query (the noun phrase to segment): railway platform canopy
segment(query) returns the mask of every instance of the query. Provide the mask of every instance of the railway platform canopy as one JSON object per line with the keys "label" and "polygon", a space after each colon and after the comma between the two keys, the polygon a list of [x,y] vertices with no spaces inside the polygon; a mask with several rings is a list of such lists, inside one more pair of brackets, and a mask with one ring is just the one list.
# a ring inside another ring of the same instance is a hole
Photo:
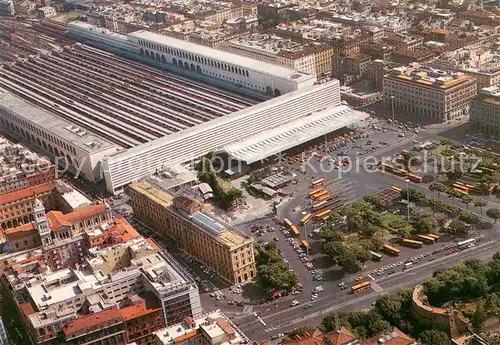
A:
{"label": "railway platform canopy", "polygon": [[323,110],[276,127],[259,133],[242,141],[231,144],[224,147],[223,151],[236,160],[242,161],[251,164],[266,158],[286,151],[292,148],[342,128],[356,125],[370,116],[366,113],[358,111],[344,105],[329,107]]}

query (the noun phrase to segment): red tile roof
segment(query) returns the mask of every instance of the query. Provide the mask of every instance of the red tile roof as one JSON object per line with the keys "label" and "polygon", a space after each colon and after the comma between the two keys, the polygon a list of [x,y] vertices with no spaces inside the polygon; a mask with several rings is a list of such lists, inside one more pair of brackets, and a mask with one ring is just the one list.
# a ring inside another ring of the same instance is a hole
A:
{"label": "red tile roof", "polygon": [[120,310],[125,321],[129,321],[160,310],[160,306],[155,303],[149,303],[145,301],[140,302],[140,303],[133,305],[120,309]]}
{"label": "red tile roof", "polygon": [[71,226],[71,223],[67,221],[67,220],[63,213],[59,211],[49,211],[51,212],[47,213],[47,218],[51,227],[52,230],[56,230],[60,228],[62,226]]}
{"label": "red tile roof", "polygon": [[123,218],[114,218],[114,224],[107,231],[111,231],[116,239],[122,242],[126,242],[133,239],[140,237],[140,234]]}
{"label": "red tile roof", "polygon": [[173,339],[174,343],[177,343],[182,342],[193,337],[197,335],[197,330],[193,330],[183,335]]}
{"label": "red tile roof", "polygon": [[345,327],[341,327],[339,330],[331,332],[325,334],[325,337],[331,345],[345,345],[356,340],[356,339]]}
{"label": "red tile roof", "polygon": [[64,215],[65,219],[70,223],[75,223],[81,220],[82,220],[93,217],[94,216],[104,214],[107,210],[107,205],[105,204],[98,204],[96,205],[92,205],[82,208],[70,213]]}
{"label": "red tile roof", "polygon": [[36,312],[34,307],[30,302],[26,302],[19,305],[20,308],[26,318],[28,318],[28,316],[33,314]]}
{"label": "red tile roof", "polygon": [[223,329],[226,334],[231,336],[235,334],[235,331],[224,318],[218,318],[216,321],[219,326]]}
{"label": "red tile roof", "polygon": [[416,341],[396,328],[395,327],[392,331],[388,331],[367,340],[360,342],[360,345],[381,345],[379,344],[388,345],[411,345],[416,344]]}
{"label": "red tile roof", "polygon": [[31,232],[34,232],[35,230],[33,223],[28,223],[17,227],[5,230],[5,235],[8,240],[10,240],[23,237],[27,235]]}
{"label": "red tile roof", "polygon": [[313,333],[312,335],[307,335],[300,337],[296,339],[290,339],[283,341],[283,345],[324,345],[323,337],[323,333],[318,329],[316,329]]}
{"label": "red tile roof", "polygon": [[55,188],[54,183],[46,183],[30,187],[23,189],[0,195],[0,205],[15,202],[20,200],[32,198],[36,195],[47,193],[51,191]]}
{"label": "red tile roof", "polygon": [[105,310],[100,312],[84,316],[74,320],[65,325],[63,329],[66,339],[75,335],[81,332],[86,334],[89,329],[93,328],[97,329],[107,324],[117,323],[123,321],[123,317],[121,311],[115,307],[111,309]]}

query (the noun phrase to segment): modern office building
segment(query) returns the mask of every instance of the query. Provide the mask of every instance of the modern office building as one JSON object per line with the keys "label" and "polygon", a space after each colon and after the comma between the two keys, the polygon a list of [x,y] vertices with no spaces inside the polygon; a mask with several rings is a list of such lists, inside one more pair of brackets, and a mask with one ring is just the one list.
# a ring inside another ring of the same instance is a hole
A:
{"label": "modern office building", "polygon": [[238,232],[227,225],[221,220],[202,211],[202,205],[196,200],[187,196],[174,197],[158,187],[145,181],[130,184],[128,191],[135,216],[163,236],[171,238],[177,243],[178,247],[196,258],[201,262],[215,271],[219,276],[232,283],[245,283],[251,280],[256,274],[254,246],[254,240]]}
{"label": "modern office building", "polygon": [[470,100],[470,122],[479,129],[487,133],[496,134],[500,134],[500,87],[496,86],[485,88],[483,88],[479,94]]}
{"label": "modern office building", "polygon": [[411,64],[410,66],[398,67],[393,69],[383,77],[383,83],[384,101],[388,107],[393,106],[397,109],[432,119],[439,122],[444,122],[465,117],[469,114],[469,102],[476,94],[476,80],[459,72],[450,72],[434,69],[416,64]]}

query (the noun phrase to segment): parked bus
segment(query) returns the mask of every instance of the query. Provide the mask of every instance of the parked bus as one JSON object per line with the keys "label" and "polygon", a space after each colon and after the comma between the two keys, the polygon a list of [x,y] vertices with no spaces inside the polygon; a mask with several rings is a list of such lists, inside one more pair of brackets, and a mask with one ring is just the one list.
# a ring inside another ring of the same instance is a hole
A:
{"label": "parked bus", "polygon": [[398,187],[393,185],[391,188],[393,190],[397,192],[401,192],[402,189]]}
{"label": "parked bus", "polygon": [[325,190],[321,190],[323,191],[317,193],[312,196],[313,199],[316,200],[317,200],[322,197],[326,195],[327,195],[331,194],[327,191]]}
{"label": "parked bus", "polygon": [[293,225],[290,227],[290,231],[292,235],[292,236],[297,237],[301,236],[299,231],[295,225]]}
{"label": "parked bus", "polygon": [[317,180],[316,180],[312,182],[311,186],[314,188],[316,187],[323,186],[326,181],[324,178],[322,178]]}
{"label": "parked bus", "polygon": [[465,240],[458,243],[457,242],[457,246],[461,249],[467,248],[470,245],[474,244],[476,240],[473,238],[471,239]]}
{"label": "parked bus", "polygon": [[316,219],[316,220],[320,221],[324,221],[328,219],[330,216],[332,212],[330,209],[327,209],[327,210],[320,212],[314,215]]}
{"label": "parked bus", "polygon": [[417,239],[427,244],[434,244],[436,241],[437,240],[433,237],[432,237],[425,235],[417,235]]}
{"label": "parked bus", "polygon": [[373,251],[369,251],[370,255],[372,256],[372,260],[377,261],[381,261],[383,259],[383,255]]}
{"label": "parked bus", "polygon": [[309,243],[305,240],[301,240],[301,244],[305,250],[309,250],[310,248],[310,247]]}
{"label": "parked bus", "polygon": [[423,182],[423,178],[420,176],[410,173],[408,174],[407,175],[408,179],[409,179],[414,182],[418,183],[422,183]]}
{"label": "parked bus", "polygon": [[371,288],[371,282],[367,281],[363,282],[362,282],[351,287],[351,292],[354,294],[370,288]]}
{"label": "parked bus", "polygon": [[452,189],[458,192],[463,195],[467,195],[469,194],[468,191],[456,188],[454,188]]}
{"label": "parked bus", "polygon": [[316,199],[318,201],[328,201],[333,199],[332,195],[330,193],[326,193],[328,194],[325,194],[321,196]]}
{"label": "parked bus", "polygon": [[286,226],[289,228],[290,228],[294,225],[293,224],[289,219],[285,218],[283,221],[283,222],[285,225]]}
{"label": "parked bus", "polygon": [[452,186],[455,188],[453,189],[458,189],[465,192],[469,192],[470,187],[469,189],[465,184],[459,182],[455,182]]}
{"label": "parked bus", "polygon": [[386,252],[392,255],[399,256],[400,252],[400,250],[390,245],[385,244],[383,248]]}
{"label": "parked bus", "polygon": [[434,238],[435,242],[439,241],[440,236],[436,234],[430,233],[428,234],[426,234],[424,235],[432,238]]}
{"label": "parked bus", "polygon": [[383,170],[389,172],[391,172],[392,174],[394,167],[391,165],[386,163],[382,163],[382,165],[381,165]]}
{"label": "parked bus", "polygon": [[423,242],[421,241],[412,240],[408,239],[403,239],[402,242],[403,245],[414,248],[422,248],[423,244]]}
{"label": "parked bus", "polygon": [[329,201],[325,200],[323,201],[316,202],[312,204],[312,208],[313,212],[318,211],[324,208],[325,208]]}
{"label": "parked bus", "polygon": [[393,174],[403,177],[406,177],[408,175],[408,171],[403,169],[394,168],[393,170]]}
{"label": "parked bus", "polygon": [[322,191],[324,189],[318,188],[320,189],[316,189],[308,193],[309,197],[313,197],[311,196]]}
{"label": "parked bus", "polygon": [[305,215],[300,221],[302,225],[306,225],[311,219],[313,214],[309,213]]}

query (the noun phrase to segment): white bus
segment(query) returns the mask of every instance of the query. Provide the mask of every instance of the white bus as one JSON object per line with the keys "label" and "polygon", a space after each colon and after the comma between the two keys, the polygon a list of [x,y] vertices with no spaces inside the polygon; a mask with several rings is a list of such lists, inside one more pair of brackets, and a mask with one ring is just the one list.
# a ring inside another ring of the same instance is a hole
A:
{"label": "white bus", "polygon": [[461,249],[469,247],[470,245],[475,243],[476,241],[476,239],[474,238],[470,238],[472,239],[465,240],[457,243],[457,246]]}

